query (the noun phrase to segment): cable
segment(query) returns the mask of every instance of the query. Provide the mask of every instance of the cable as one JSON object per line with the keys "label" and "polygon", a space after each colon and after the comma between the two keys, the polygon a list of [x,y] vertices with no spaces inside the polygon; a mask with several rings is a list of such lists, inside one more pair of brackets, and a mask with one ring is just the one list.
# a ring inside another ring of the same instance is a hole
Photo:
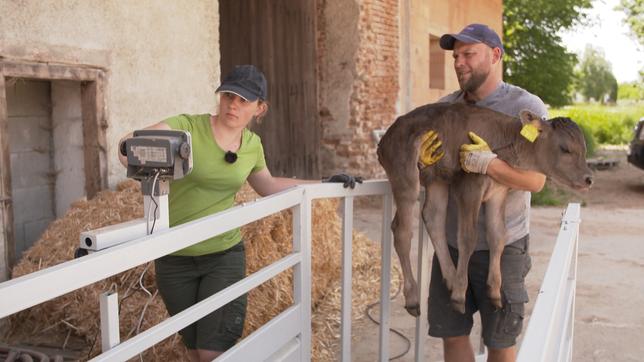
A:
{"label": "cable", "polygon": [[143,284],[143,278],[149,268],[151,264],[151,262],[148,262],[146,266],[140,276],[138,281],[139,285],[141,288],[148,296],[152,296],[152,293],[145,288]]}
{"label": "cable", "polygon": [[150,196],[152,201],[155,205],[155,208],[153,214],[153,221],[152,228],[149,228],[149,219],[150,217],[149,212],[151,205],[148,206],[148,214],[146,218],[146,227],[149,231],[148,235],[153,233],[154,228],[157,220],[156,214],[159,206],[154,196],[156,183],[161,172],[162,171],[158,170],[154,177]]}
{"label": "cable", "polygon": [[[403,333],[398,330],[393,328],[389,328],[389,330],[403,339],[407,345],[405,350],[401,353],[393,357],[389,358],[390,361],[400,358],[407,354],[411,348],[411,343],[410,339],[406,337]],[[365,311],[366,316],[373,322],[378,325],[381,323],[375,319],[375,318],[371,316],[370,311],[377,305],[381,303],[378,301],[368,305]],[[389,299],[393,300],[400,294],[402,287],[402,281],[398,286],[396,293]],[[401,279],[399,270],[398,272],[399,279]]]}

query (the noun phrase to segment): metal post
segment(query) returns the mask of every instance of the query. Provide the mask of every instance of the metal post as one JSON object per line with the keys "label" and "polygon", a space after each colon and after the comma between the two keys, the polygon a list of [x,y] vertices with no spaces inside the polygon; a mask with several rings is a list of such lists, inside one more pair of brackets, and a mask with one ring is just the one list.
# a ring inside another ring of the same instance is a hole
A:
{"label": "metal post", "polygon": [[353,220],[353,197],[349,196],[344,198],[343,207],[343,229],[342,233],[343,237],[342,262],[342,294],[341,327],[341,360],[344,362],[351,362],[351,337],[352,315],[352,242]]}
{"label": "metal post", "polygon": [[310,361],[311,357],[311,254],[311,201],[307,194],[304,192],[301,203],[293,208],[293,252],[301,252],[301,262],[294,266],[293,282],[295,305],[300,304],[302,313],[302,321],[301,342],[302,344],[300,361]]}
{"label": "metal post", "polygon": [[417,277],[417,281],[419,289],[419,296],[420,316],[416,318],[415,345],[415,361],[419,362],[424,360],[424,346],[428,331],[427,311],[428,307],[427,302],[429,287],[428,272],[429,248],[427,234],[422,216],[422,204],[419,211],[418,247]]}
{"label": "metal post", "polygon": [[384,204],[382,230],[381,271],[380,311],[379,357],[380,362],[388,362],[389,354],[389,320],[390,298],[390,280],[391,258],[391,239],[392,233],[390,227],[392,219],[393,197],[391,193],[384,195]]}
{"label": "metal post", "polygon": [[102,352],[105,352],[112,348],[120,343],[119,326],[118,296],[117,292],[105,292],[100,295],[101,339]]}

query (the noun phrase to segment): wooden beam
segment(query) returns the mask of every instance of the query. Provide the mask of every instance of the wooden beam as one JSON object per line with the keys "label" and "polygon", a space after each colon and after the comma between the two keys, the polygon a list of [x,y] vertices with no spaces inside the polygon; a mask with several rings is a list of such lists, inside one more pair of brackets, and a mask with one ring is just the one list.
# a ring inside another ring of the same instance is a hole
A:
{"label": "wooden beam", "polygon": [[15,246],[13,228],[13,208],[12,199],[11,176],[10,154],[8,130],[8,114],[6,97],[5,78],[2,65],[0,63],[0,207],[1,215],[0,220],[3,224],[4,233],[3,238],[6,264],[10,270],[14,264],[15,254]]}
{"label": "wooden beam", "polygon": [[79,66],[59,65],[55,64],[22,62],[1,61],[5,77],[13,77],[35,79],[60,80],[85,81],[94,81],[98,79],[102,70],[94,68]]}
{"label": "wooden beam", "polygon": [[108,126],[104,114],[104,76],[102,72],[99,72],[95,81],[81,83],[81,102],[83,129],[84,151],[85,189],[88,199],[92,198],[101,190],[107,188],[107,153],[106,130]]}

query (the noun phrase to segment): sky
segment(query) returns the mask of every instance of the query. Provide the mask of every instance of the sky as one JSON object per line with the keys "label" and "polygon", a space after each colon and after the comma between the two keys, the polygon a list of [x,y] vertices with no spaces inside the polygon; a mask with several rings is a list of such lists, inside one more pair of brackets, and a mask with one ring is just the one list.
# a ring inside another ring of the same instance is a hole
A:
{"label": "sky", "polygon": [[630,29],[623,21],[624,17],[623,11],[612,10],[619,5],[620,0],[594,0],[592,9],[587,12],[592,22],[590,26],[579,26],[568,32],[560,33],[564,44],[571,51],[581,56],[587,44],[592,44],[594,48],[603,50],[606,58],[612,65],[613,74],[619,83],[638,80],[638,71],[644,68],[644,46],[640,45],[629,33]]}

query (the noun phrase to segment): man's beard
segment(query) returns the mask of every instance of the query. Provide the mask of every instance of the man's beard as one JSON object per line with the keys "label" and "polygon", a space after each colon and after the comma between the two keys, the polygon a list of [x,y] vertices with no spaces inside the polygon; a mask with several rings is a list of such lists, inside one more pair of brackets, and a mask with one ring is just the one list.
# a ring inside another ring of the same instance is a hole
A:
{"label": "man's beard", "polygon": [[462,90],[466,92],[471,93],[475,92],[485,81],[489,73],[477,72],[472,72],[471,78],[464,83],[459,82]]}

